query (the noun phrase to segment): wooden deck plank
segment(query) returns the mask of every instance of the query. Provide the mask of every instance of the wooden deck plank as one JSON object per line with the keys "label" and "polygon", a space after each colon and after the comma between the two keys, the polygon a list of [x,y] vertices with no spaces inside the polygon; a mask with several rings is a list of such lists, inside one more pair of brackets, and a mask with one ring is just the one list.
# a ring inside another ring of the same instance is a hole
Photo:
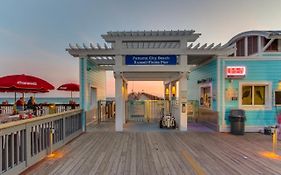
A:
{"label": "wooden deck plank", "polygon": [[[34,168],[33,168],[25,174],[36,174],[40,175],[49,174],[131,174],[147,174],[151,175],[156,174],[212,174],[216,175],[257,174],[269,174],[278,175],[281,171],[281,161],[262,157],[259,153],[263,151],[271,151],[271,137],[258,134],[247,134],[243,136],[234,136],[229,134],[221,133],[180,132],[176,131],[144,132],[127,132],[119,133],[112,131],[112,126],[110,126],[110,132],[100,126],[93,129],[90,128],[86,134],[84,134],[58,151],[64,154],[62,158],[54,159],[47,159]],[[281,144],[279,142],[278,151],[281,155]],[[96,130],[101,129],[101,131]]]}
{"label": "wooden deck plank", "polygon": [[125,165],[123,174],[126,175],[130,175],[130,170],[132,159],[131,160],[133,143],[135,137],[134,136],[132,133],[127,134],[129,135],[127,145],[127,149],[125,155],[126,153],[125,158]]}

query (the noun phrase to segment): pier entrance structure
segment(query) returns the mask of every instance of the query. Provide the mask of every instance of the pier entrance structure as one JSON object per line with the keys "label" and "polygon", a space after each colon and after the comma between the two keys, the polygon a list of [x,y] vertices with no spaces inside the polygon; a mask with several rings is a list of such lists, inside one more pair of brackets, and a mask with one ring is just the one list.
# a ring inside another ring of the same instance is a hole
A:
{"label": "pier entrance structure", "polygon": [[[213,58],[220,55],[226,56],[234,53],[234,46],[229,47],[214,44],[206,45],[194,44],[201,34],[197,33],[193,30],[179,30],[177,31],[141,31],[119,32],[108,32],[102,36],[106,43],[102,46],[98,44],[81,45],[77,44],[73,45],[69,44],[69,48],[65,49],[74,57],[79,58],[80,74],[80,104],[85,113],[82,120],[83,128],[85,131],[86,121],[86,117],[92,115],[96,110],[92,107],[96,105],[91,103],[90,97],[95,93],[97,100],[94,101],[105,99],[105,71],[109,70],[114,72],[115,82],[115,101],[116,105],[115,120],[115,131],[123,131],[123,125],[126,120],[126,103],[128,91],[127,81],[163,81],[165,88],[165,97],[171,100],[170,107],[170,111],[175,117],[179,128],[182,132],[187,130],[187,122],[188,82],[189,74],[194,67],[202,65],[206,63]],[[92,93],[91,89],[97,90]]]}

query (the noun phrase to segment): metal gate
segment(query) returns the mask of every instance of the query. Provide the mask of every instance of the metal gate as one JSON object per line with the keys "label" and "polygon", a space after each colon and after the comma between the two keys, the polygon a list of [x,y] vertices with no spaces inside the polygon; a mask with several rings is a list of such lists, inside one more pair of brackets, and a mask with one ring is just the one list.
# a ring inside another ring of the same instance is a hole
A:
{"label": "metal gate", "polygon": [[163,113],[165,106],[167,107],[164,100],[130,100],[126,102],[127,108],[127,120],[130,121],[148,122],[155,121],[159,121],[161,116]]}

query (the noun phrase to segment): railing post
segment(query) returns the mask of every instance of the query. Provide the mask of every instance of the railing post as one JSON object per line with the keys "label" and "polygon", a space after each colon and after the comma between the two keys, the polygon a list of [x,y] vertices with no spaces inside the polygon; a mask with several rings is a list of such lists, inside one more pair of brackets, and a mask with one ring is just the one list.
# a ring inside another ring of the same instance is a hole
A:
{"label": "railing post", "polygon": [[11,135],[11,168],[15,167],[14,166],[14,132],[12,132]]}
{"label": "railing post", "polygon": [[63,120],[63,142],[65,142],[66,134],[66,118],[64,115]]}
{"label": "railing post", "polygon": [[25,138],[26,136],[25,140],[26,140],[24,148],[25,148],[24,150],[26,153],[26,167],[29,167],[30,166],[31,154],[31,143],[32,145],[31,140],[31,134],[30,136],[31,132],[31,127],[33,127],[29,124],[26,124],[26,134]]}
{"label": "railing post", "polygon": [[2,157],[2,152],[3,148],[2,143],[3,145],[2,140],[2,136],[3,138],[1,131],[0,134],[1,132],[0,139],[0,144],[1,148],[0,153],[0,174],[2,174],[2,160],[3,162]]}

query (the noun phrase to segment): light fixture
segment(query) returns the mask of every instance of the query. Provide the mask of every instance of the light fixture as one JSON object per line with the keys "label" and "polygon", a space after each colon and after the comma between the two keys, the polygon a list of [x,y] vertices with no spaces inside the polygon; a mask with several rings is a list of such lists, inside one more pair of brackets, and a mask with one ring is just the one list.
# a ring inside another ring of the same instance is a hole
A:
{"label": "light fixture", "polygon": [[174,84],[172,87],[172,95],[175,96],[176,92],[176,88]]}
{"label": "light fixture", "polygon": [[278,81],[278,85],[277,89],[280,90],[281,90],[281,80]]}

